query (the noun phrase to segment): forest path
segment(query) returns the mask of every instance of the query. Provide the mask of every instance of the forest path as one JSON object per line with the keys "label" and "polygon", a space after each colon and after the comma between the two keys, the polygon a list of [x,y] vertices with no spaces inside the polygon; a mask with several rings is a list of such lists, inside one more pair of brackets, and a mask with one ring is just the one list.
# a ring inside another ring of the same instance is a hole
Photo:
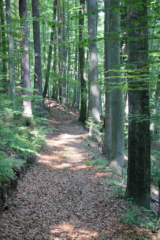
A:
{"label": "forest path", "polygon": [[13,204],[8,211],[3,212],[0,221],[0,239],[15,240],[82,240],[84,239],[89,240],[94,239],[101,240],[120,239],[124,240],[132,239],[131,235],[136,235],[136,228],[132,229],[119,222],[118,218],[123,215],[122,209],[124,209],[123,200],[116,198],[107,182],[108,177],[113,173],[105,171],[99,171],[96,167],[86,166],[85,161],[93,158],[98,152],[98,148],[86,145],[87,132],[83,128],[81,124],[77,122],[78,112],[70,111],[66,111],[58,104],[52,100],[48,127],[50,130],[47,139],[47,146],[43,148],[41,154],[35,167],[31,167],[23,179],[19,183],[18,188],[14,195]]}

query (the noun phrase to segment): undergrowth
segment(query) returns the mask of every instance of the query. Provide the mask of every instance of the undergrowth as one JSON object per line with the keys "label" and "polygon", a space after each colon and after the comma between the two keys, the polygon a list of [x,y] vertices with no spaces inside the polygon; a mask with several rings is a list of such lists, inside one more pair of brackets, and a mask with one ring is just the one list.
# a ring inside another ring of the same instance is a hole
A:
{"label": "undergrowth", "polygon": [[[1,138],[0,145],[0,183],[7,181],[10,177],[14,178],[15,174],[13,168],[20,165],[28,159],[35,158],[41,146],[45,144],[45,137],[43,129],[40,125],[35,124],[40,120],[37,118],[31,120],[35,123],[31,126],[23,126],[24,122],[22,117],[21,110],[17,111],[13,111],[10,109],[11,101],[7,99],[1,99],[0,102],[1,106],[0,111],[1,118],[0,119],[0,140]],[[18,109],[18,105],[17,107],[16,109]]]}

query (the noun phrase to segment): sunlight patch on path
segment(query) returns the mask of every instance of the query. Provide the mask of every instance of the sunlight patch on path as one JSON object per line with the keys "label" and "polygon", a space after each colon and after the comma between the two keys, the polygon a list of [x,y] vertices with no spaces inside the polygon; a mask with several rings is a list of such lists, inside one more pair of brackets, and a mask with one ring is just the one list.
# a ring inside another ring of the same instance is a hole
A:
{"label": "sunlight patch on path", "polygon": [[[86,239],[97,238],[99,235],[99,233],[95,231],[91,230],[90,231],[86,229],[79,227],[81,228],[79,228],[77,223],[73,224],[70,224],[66,222],[65,222],[63,223],[62,223],[57,226],[50,226],[51,231],[50,229],[51,234],[50,239],[52,240],[59,239],[78,239],[76,240]],[[83,223],[80,224],[83,225]],[[60,238],[59,237],[60,235]]]}

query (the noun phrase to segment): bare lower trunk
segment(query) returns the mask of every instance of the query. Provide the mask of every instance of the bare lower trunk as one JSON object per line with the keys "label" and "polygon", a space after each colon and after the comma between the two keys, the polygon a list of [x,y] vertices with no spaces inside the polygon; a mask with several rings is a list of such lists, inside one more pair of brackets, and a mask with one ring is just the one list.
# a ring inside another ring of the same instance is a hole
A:
{"label": "bare lower trunk", "polygon": [[24,19],[21,23],[21,46],[22,50],[21,61],[21,74],[22,78],[23,94],[23,116],[28,117],[32,117],[31,95],[31,91],[30,90],[31,86],[30,77],[30,71],[28,47],[29,43],[28,38],[28,24],[26,20],[27,20],[27,5],[26,0],[19,0],[19,10],[20,18]]}

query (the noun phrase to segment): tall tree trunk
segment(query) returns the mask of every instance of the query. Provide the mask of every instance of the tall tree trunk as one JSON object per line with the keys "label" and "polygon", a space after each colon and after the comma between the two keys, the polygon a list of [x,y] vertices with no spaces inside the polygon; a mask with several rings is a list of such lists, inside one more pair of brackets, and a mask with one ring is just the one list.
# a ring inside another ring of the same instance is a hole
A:
{"label": "tall tree trunk", "polygon": [[[36,111],[38,116],[43,116],[43,107],[42,90],[42,79],[41,62],[41,56],[40,39],[40,25],[39,21],[33,19],[33,27],[34,45],[34,52],[35,57],[34,62],[35,66],[34,79],[34,87],[38,92],[35,94],[39,97],[37,103],[38,101],[38,107],[37,105]],[[38,7],[39,1],[37,0],[32,0],[32,17],[39,18],[39,5]]]}
{"label": "tall tree trunk", "polygon": [[57,30],[55,27],[54,42],[54,54],[53,69],[54,74],[53,79],[53,87],[52,94],[52,98],[55,99],[57,98],[56,93],[56,85],[57,79],[56,81],[57,78],[56,73],[57,59],[56,61],[57,53],[57,33],[56,35]]}
{"label": "tall tree trunk", "polygon": [[27,20],[27,5],[26,0],[19,0],[19,13],[21,20],[22,18],[21,27],[21,46],[22,50],[21,59],[21,74],[22,78],[23,94],[24,94],[23,99],[23,116],[28,117],[32,117],[31,95],[31,91],[30,90],[31,86],[30,75],[29,53],[28,54],[29,49],[28,48],[29,44],[28,37],[28,24],[26,20]]}
{"label": "tall tree trunk", "polygon": [[98,62],[97,43],[94,41],[97,37],[97,16],[98,4],[98,0],[88,0],[88,28],[89,48],[89,69],[90,89],[90,106],[91,116],[94,122],[98,123],[99,125],[100,117],[100,96],[99,92],[98,75]]}
{"label": "tall tree trunk", "polygon": [[10,76],[10,93],[11,97],[14,97],[15,93],[15,72],[14,55],[14,46],[12,30],[11,25],[11,19],[10,4],[10,0],[6,0],[6,18],[8,26],[8,34],[9,50],[9,60]]}
{"label": "tall tree trunk", "polygon": [[[43,98],[45,99],[47,93],[49,81],[50,69],[51,64],[52,50],[53,42],[55,31],[55,24],[54,22],[52,26],[51,35],[49,49],[48,57],[47,68],[45,83],[43,94]],[[57,4],[57,0],[54,0],[53,9],[53,19],[55,22],[56,16]]]}
{"label": "tall tree trunk", "polygon": [[66,102],[66,82],[67,84],[66,77],[66,61],[67,57],[66,44],[66,38],[65,23],[65,10],[64,1],[63,4],[63,21],[62,36],[63,45],[62,46],[62,54],[63,52],[62,57],[62,79],[63,77],[62,82],[63,80],[62,86],[63,84],[62,89],[62,97],[61,101],[64,105]]}
{"label": "tall tree trunk", "polygon": [[110,160],[111,142],[111,92],[106,90],[110,87],[109,86],[108,71],[109,58],[108,60],[109,50],[109,40],[106,38],[108,38],[109,26],[109,1],[107,0],[105,0],[105,14],[104,35],[106,39],[104,45],[104,53],[105,57],[104,62],[104,66],[105,74],[104,72],[105,81],[104,85],[105,89],[105,122],[104,120],[105,128],[104,143],[103,152],[105,156],[106,156],[108,161]]}
{"label": "tall tree trunk", "polygon": [[[110,167],[115,169],[118,173],[122,174],[122,168],[124,164],[124,134],[123,111],[123,99],[122,90],[116,90],[115,88],[119,86],[121,82],[120,73],[120,43],[119,36],[120,22],[119,11],[115,12],[115,8],[119,8],[119,0],[111,0],[110,3],[109,10],[110,8],[109,19],[110,19],[109,26],[109,33],[110,37],[109,46],[109,70],[109,77],[111,78],[112,84],[113,89],[111,93],[111,111],[112,111],[111,115],[112,133],[112,138],[111,151],[109,163]],[[113,10],[113,6],[114,4],[114,8]]]}
{"label": "tall tree trunk", "polygon": [[[145,1],[139,2],[141,8],[134,7],[138,2],[135,0],[133,1],[128,1],[131,5],[127,10],[128,36],[130,40],[128,43],[128,62],[131,69],[132,73],[128,80],[129,90],[129,100],[129,125],[128,148],[128,177],[126,193],[126,198],[133,198],[137,205],[150,208],[150,178],[151,180],[150,171],[150,121],[149,117],[150,113],[149,108],[149,94],[148,71],[148,33],[147,10],[147,6]],[[131,77],[133,74],[133,78]]]}
{"label": "tall tree trunk", "polygon": [[84,10],[85,0],[80,0],[80,4],[79,17],[79,58],[80,68],[81,86],[81,104],[79,120],[80,121],[84,123],[85,123],[86,119],[86,107],[87,101],[86,84],[86,79],[85,62],[85,58],[84,47],[80,44],[82,44],[81,42],[84,38]]}
{"label": "tall tree trunk", "polygon": [[6,56],[6,44],[5,31],[4,12],[4,5],[3,0],[0,0],[0,10],[1,24],[1,28],[2,34],[1,32],[2,38],[1,45],[3,54],[2,63],[2,71],[3,75],[2,79],[0,83],[0,88],[3,88],[1,89],[0,90],[0,92],[4,92],[7,93],[8,86],[7,79],[7,64],[5,56]]}
{"label": "tall tree trunk", "polygon": [[58,42],[59,58],[59,65],[58,63],[59,67],[59,99],[61,104],[62,102],[62,25],[61,27],[62,23],[62,19],[61,6],[61,0],[59,0],[58,3],[58,25],[59,23],[58,32]]}

